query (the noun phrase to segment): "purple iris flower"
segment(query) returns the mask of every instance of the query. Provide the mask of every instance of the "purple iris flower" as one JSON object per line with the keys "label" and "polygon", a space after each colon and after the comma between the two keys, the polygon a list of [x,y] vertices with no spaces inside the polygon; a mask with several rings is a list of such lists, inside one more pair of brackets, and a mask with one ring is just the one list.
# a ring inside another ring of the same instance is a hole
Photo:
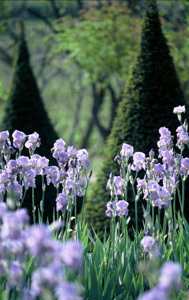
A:
{"label": "purple iris flower", "polygon": [[166,291],[168,291],[172,289],[176,289],[180,288],[181,282],[181,278],[182,268],[180,264],[176,262],[168,261],[162,266],[160,273],[161,273],[159,279],[159,286]]}
{"label": "purple iris flower", "polygon": [[82,267],[83,255],[83,247],[81,242],[72,240],[68,240],[63,246],[61,256],[65,264],[69,267],[73,269],[79,269]]}
{"label": "purple iris flower", "polygon": [[124,181],[120,176],[114,176],[113,179],[111,177],[108,181],[106,187],[107,191],[109,188],[112,192],[113,190],[114,195],[118,196],[119,195],[124,195],[125,188]]}
{"label": "purple iris flower", "polygon": [[157,143],[157,145],[159,149],[159,157],[162,157],[162,151],[171,149],[173,144],[172,139],[171,132],[165,127],[161,127],[159,130],[160,135],[160,139]]}
{"label": "purple iris flower", "polygon": [[9,137],[9,131],[5,130],[7,131],[4,131],[0,132],[0,142],[5,142]]}
{"label": "purple iris flower", "polygon": [[58,211],[62,211],[66,209],[67,203],[66,195],[63,193],[59,193],[58,197],[56,199],[56,210]]}
{"label": "purple iris flower", "polygon": [[127,216],[128,214],[128,207],[129,203],[128,202],[124,200],[121,200],[117,202],[116,205],[116,215],[119,216]]}
{"label": "purple iris flower", "polygon": [[53,185],[54,185],[58,184],[60,181],[58,177],[59,173],[59,170],[57,166],[49,166],[48,171],[46,173],[47,185],[49,185],[52,181]]}
{"label": "purple iris flower", "polygon": [[53,152],[53,157],[57,159],[59,159],[60,153],[65,152],[65,146],[66,144],[64,140],[60,138],[61,139],[56,140],[56,143],[55,141],[54,146],[52,150]]}
{"label": "purple iris flower", "polygon": [[162,164],[158,163],[154,165],[153,170],[154,173],[158,180],[158,181],[164,178],[165,174],[164,173],[164,168]]}
{"label": "purple iris flower", "polygon": [[150,236],[144,236],[142,240],[141,239],[141,244],[143,248],[143,250],[145,253],[151,251],[154,246],[155,242],[153,238]]}
{"label": "purple iris flower", "polygon": [[14,183],[8,183],[7,188],[6,186],[7,192],[11,194],[11,196],[15,198],[15,200],[19,200],[22,199],[23,193],[23,189],[22,185],[21,185],[16,181],[12,182]]}
{"label": "purple iris flower", "polygon": [[52,245],[53,241],[52,238],[51,233],[47,226],[43,225],[35,225],[31,227],[30,227],[28,231],[28,235],[26,240],[27,246],[31,255],[36,256],[40,255],[44,255],[45,251],[47,253],[52,250]]}
{"label": "purple iris flower", "polygon": [[5,184],[9,182],[10,180],[10,174],[6,171],[4,170],[0,172],[0,182],[1,184]]}
{"label": "purple iris flower", "polygon": [[157,285],[156,287],[140,296],[138,299],[139,300],[167,300],[169,299],[167,293],[163,290],[161,290]]}
{"label": "purple iris flower", "polygon": [[135,152],[133,156],[133,164],[131,168],[133,169],[131,170],[140,171],[142,168],[145,169],[145,158],[146,158],[144,153],[142,152]]}
{"label": "purple iris flower", "polygon": [[12,288],[16,286],[21,286],[22,282],[23,270],[20,263],[18,262],[20,261],[13,261],[10,263],[9,272],[9,284],[11,288]]}
{"label": "purple iris flower", "polygon": [[88,153],[86,149],[81,149],[77,151],[77,155],[76,156],[78,160],[82,165],[84,168],[88,168],[90,166],[90,162],[88,158]]}
{"label": "purple iris flower", "polygon": [[9,160],[6,166],[6,172],[12,175],[16,175],[16,174],[20,173],[20,169],[18,165],[16,160],[12,159],[10,160]]}
{"label": "purple iris flower", "polygon": [[176,145],[179,149],[183,150],[186,144],[187,145],[189,141],[188,129],[188,125],[184,123],[184,124],[180,126],[176,129],[177,135],[177,141]]}
{"label": "purple iris flower", "polygon": [[73,158],[75,158],[77,154],[77,150],[72,146],[68,146],[67,151],[69,158],[75,159]]}
{"label": "purple iris flower", "polygon": [[26,145],[24,146],[30,150],[35,151],[36,147],[40,147],[40,141],[39,134],[37,132],[33,132],[35,133],[28,135],[28,139],[25,144]]}
{"label": "purple iris flower", "polygon": [[189,159],[187,156],[186,158],[182,158],[181,161],[181,166],[180,171],[181,175],[187,175],[188,177],[189,173]]}
{"label": "purple iris flower", "polygon": [[116,202],[114,201],[112,202],[110,201],[106,204],[107,208],[107,209],[105,213],[107,217],[112,217],[112,215],[115,215],[116,209]]}
{"label": "purple iris flower", "polygon": [[19,166],[25,169],[25,168],[30,167],[30,161],[28,157],[26,156],[20,156],[19,158],[18,156],[17,162],[18,166]]}
{"label": "purple iris flower", "polygon": [[28,170],[26,170],[24,174],[23,183],[23,184],[26,188],[33,187],[35,188],[36,186],[35,182],[36,174],[34,170],[30,169]]}
{"label": "purple iris flower", "polygon": [[133,154],[134,148],[128,144],[124,143],[123,142],[122,148],[120,152],[120,155],[122,159],[130,159],[128,158],[133,156]]}
{"label": "purple iris flower", "polygon": [[17,130],[15,130],[12,135],[13,139],[13,145],[14,147],[19,149],[20,150],[24,149],[23,148],[26,137],[25,133],[21,131]]}
{"label": "purple iris flower", "polygon": [[75,284],[76,283],[62,282],[62,284],[56,289],[57,299],[60,300],[64,300],[62,299],[69,300],[83,300],[83,299],[80,295],[79,297],[80,292],[80,288],[79,285]]}
{"label": "purple iris flower", "polygon": [[181,114],[186,112],[185,105],[183,106],[179,105],[178,107],[174,107],[173,112],[175,114]]}

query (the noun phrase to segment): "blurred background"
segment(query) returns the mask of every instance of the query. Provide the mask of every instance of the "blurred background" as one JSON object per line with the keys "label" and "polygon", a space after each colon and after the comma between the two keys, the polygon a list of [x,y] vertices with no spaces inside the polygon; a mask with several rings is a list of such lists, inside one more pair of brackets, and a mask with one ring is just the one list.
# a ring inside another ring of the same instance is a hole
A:
{"label": "blurred background", "polygon": [[[68,145],[72,145],[77,148],[84,148],[88,149],[94,181],[95,175],[102,163],[103,151],[106,138],[109,134],[118,104],[121,100],[127,84],[131,67],[139,50],[142,19],[146,6],[146,1],[121,0],[117,1],[51,0],[24,0],[20,1],[0,0],[0,124],[2,121],[6,102],[8,98],[12,72],[12,67],[20,32],[19,25],[19,20],[24,20],[25,34],[31,58],[31,63],[41,95],[51,121],[59,136],[65,140]],[[163,32],[167,39],[177,72],[187,102],[189,105],[189,1],[185,0],[172,1],[157,1]]]}

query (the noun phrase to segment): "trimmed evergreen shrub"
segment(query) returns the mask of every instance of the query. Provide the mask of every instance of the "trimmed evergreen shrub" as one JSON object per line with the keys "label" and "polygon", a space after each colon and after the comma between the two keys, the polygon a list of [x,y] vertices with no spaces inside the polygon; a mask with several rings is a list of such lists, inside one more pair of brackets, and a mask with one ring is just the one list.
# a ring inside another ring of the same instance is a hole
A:
{"label": "trimmed evergreen shrub", "polygon": [[[52,148],[55,141],[58,137],[50,122],[39,91],[30,63],[30,56],[27,48],[27,44],[24,35],[23,27],[20,38],[18,43],[18,47],[13,67],[13,73],[9,96],[5,110],[4,118],[1,126],[1,130],[9,130],[11,135],[15,129],[22,131],[26,134],[30,134],[36,131],[39,135],[41,140],[41,144],[40,148],[37,148],[36,152],[42,156],[46,156],[50,161],[51,163],[55,164],[56,162],[52,157],[50,149]],[[44,215],[52,220],[52,213],[55,202],[56,194],[53,187],[46,190],[45,199],[45,211]],[[23,205],[29,209],[31,215],[31,195],[29,190]],[[37,202],[41,201],[41,183],[40,183],[35,196]],[[23,153],[26,155],[29,153]]]}
{"label": "trimmed evergreen shrub", "polygon": [[[96,231],[104,229],[108,224],[109,220],[105,215],[106,203],[110,200],[109,191],[106,191],[106,184],[111,171],[115,175],[119,175],[119,166],[114,160],[115,156],[119,154],[123,143],[127,143],[133,146],[135,151],[141,151],[147,154],[153,148],[157,156],[157,142],[159,138],[159,134],[158,129],[163,126],[167,127],[174,134],[179,124],[176,115],[173,115],[173,107],[185,104],[184,98],[169,50],[166,40],[162,32],[161,26],[155,1],[149,0],[148,3],[142,30],[140,53],[133,67],[132,72],[123,100],[119,104],[111,133],[108,137],[104,153],[104,160],[102,168],[98,175],[93,190],[85,208],[85,217],[88,224],[91,224]],[[129,215],[134,216],[134,206],[128,196],[129,206]],[[140,216],[139,220],[142,221],[142,210],[140,205]]]}

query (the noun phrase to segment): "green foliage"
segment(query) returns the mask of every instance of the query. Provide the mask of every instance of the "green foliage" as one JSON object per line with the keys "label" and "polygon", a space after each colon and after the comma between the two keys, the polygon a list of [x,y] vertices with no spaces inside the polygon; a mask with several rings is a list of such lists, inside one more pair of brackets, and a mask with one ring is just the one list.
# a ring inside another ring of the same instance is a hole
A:
{"label": "green foliage", "polygon": [[126,5],[121,6],[115,0],[111,6],[104,4],[100,10],[92,6],[81,13],[80,18],[72,23],[69,17],[66,17],[61,25],[59,24],[57,28],[65,32],[55,35],[60,44],[58,48],[56,46],[56,51],[70,51],[70,54],[67,58],[67,63],[74,61],[83,69],[89,73],[91,79],[98,81],[105,80],[105,81],[109,80],[109,75],[115,72],[120,77],[125,76],[128,72],[128,65],[132,58],[133,52],[137,45],[138,30],[139,18],[134,19],[130,16],[130,12]]}
{"label": "green foliage", "polygon": [[[85,216],[88,224],[91,224],[97,231],[102,229],[108,224],[108,220],[105,216],[106,203],[110,200],[109,192],[105,191],[107,181],[111,171],[114,175],[118,175],[119,168],[117,164],[114,160],[115,156],[119,154],[121,147],[124,142],[134,146],[134,151],[141,151],[147,154],[152,148],[157,152],[158,129],[163,126],[168,127],[173,134],[177,126],[177,119],[172,113],[174,107],[185,104],[183,95],[174,67],[172,58],[170,55],[166,40],[162,32],[155,1],[149,0],[142,31],[141,46],[140,53],[133,67],[131,77],[126,90],[125,96],[118,108],[117,113],[110,136],[108,138],[104,153],[104,159],[103,166],[98,175],[97,180],[90,198],[85,208]],[[134,209],[132,199],[128,199],[130,206],[131,215],[134,216]],[[142,210],[140,206],[140,213],[139,222],[141,225],[142,217]]]}
{"label": "green foliage", "polygon": [[3,82],[1,80],[0,82],[0,100],[6,101],[8,99],[8,95],[5,87]]}
{"label": "green foliage", "polygon": [[[22,32],[17,51],[14,63],[13,70],[12,84],[11,85],[10,91],[6,105],[4,118],[1,125],[1,130],[8,130],[12,134],[14,130],[21,130],[26,134],[30,134],[36,131],[39,135],[41,139],[41,146],[38,152],[41,156],[46,156],[52,162],[52,157],[50,149],[52,149],[54,142],[58,137],[49,120],[47,113],[40,95],[34,75],[30,65],[30,59],[26,43],[23,32]],[[53,199],[50,189],[46,198],[46,202],[50,202],[45,206],[47,210],[47,215],[51,216],[54,203],[55,194]],[[28,201],[27,205],[31,206],[31,195],[29,194],[25,203]],[[37,192],[37,198],[39,202],[41,199],[41,192]]]}

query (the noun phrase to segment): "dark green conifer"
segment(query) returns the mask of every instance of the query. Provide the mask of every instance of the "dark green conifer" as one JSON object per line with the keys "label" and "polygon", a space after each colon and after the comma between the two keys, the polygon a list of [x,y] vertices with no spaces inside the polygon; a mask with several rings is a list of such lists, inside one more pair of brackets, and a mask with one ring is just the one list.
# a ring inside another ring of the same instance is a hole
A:
{"label": "dark green conifer", "polygon": [[[15,59],[13,67],[13,73],[9,96],[5,110],[5,115],[1,127],[2,130],[8,130],[12,134],[15,129],[22,131],[26,134],[30,134],[36,131],[39,135],[41,140],[41,144],[40,148],[37,148],[36,152],[42,156],[46,156],[51,162],[56,163],[52,160],[51,149],[55,141],[58,137],[50,121],[42,100],[40,94],[30,63],[30,56],[27,48],[27,44],[24,35],[23,25],[22,29]],[[56,193],[51,194],[51,190],[46,192],[45,203],[46,201],[45,210],[45,214],[52,217],[52,212],[55,201]],[[35,193],[39,201],[41,198],[41,185]],[[31,211],[31,199],[26,199],[23,204],[29,207]]]}
{"label": "dark green conifer", "polygon": [[[117,164],[114,160],[115,156],[119,154],[123,143],[127,143],[133,146],[135,151],[142,151],[147,155],[152,148],[157,152],[157,142],[159,138],[159,134],[158,129],[163,126],[168,127],[172,134],[175,134],[175,130],[179,124],[177,118],[173,113],[173,107],[185,104],[179,81],[177,77],[172,58],[170,55],[167,43],[162,31],[155,0],[149,0],[148,3],[142,30],[140,53],[133,67],[131,76],[126,91],[125,96],[119,106],[117,112],[112,129],[105,148],[103,167],[99,173],[91,196],[85,208],[85,216],[87,223],[92,225],[96,231],[103,229],[108,223],[108,218],[105,217],[106,204],[110,199],[109,192],[106,191],[106,184],[111,171],[115,175],[119,175],[119,168]],[[130,214],[134,215],[132,204],[129,204]]]}

